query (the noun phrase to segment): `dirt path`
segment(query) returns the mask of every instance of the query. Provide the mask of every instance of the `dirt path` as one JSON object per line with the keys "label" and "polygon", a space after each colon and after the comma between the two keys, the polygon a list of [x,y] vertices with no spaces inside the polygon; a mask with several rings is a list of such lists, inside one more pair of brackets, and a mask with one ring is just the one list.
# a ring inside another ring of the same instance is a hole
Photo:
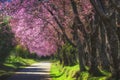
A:
{"label": "dirt path", "polygon": [[30,66],[20,70],[16,72],[17,73],[6,80],[51,80],[50,77],[49,73],[51,64],[50,62],[39,62],[41,63],[36,63]]}

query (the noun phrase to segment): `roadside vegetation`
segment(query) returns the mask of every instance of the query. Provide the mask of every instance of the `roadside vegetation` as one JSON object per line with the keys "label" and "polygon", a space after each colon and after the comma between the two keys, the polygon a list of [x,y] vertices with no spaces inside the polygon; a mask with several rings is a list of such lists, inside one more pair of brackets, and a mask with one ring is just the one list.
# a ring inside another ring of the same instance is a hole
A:
{"label": "roadside vegetation", "polygon": [[101,70],[101,73],[104,75],[102,76],[95,77],[91,75],[90,75],[88,71],[85,71],[79,74],[79,65],[77,64],[73,66],[64,66],[59,63],[59,61],[54,61],[51,67],[50,74],[50,75],[52,78],[52,80],[107,80],[111,75],[111,73]]}
{"label": "roadside vegetation", "polygon": [[23,68],[32,64],[36,62],[36,60],[32,59],[26,59],[21,57],[9,56],[11,57],[7,58],[5,62],[4,61],[2,65],[0,65],[0,79],[3,80],[4,80],[10,76],[14,74],[15,71],[21,68]]}
{"label": "roadside vegetation", "polygon": [[[63,45],[61,48],[54,57],[52,62],[54,63],[52,64],[50,73],[52,78],[52,80],[108,80],[112,75],[109,69],[108,70],[101,67],[103,66],[100,65],[96,68],[98,68],[98,72],[96,72],[95,76],[94,74],[90,74],[90,67],[88,62],[87,62],[83,64],[87,64],[83,67],[85,67],[85,70],[80,72],[81,68],[79,62],[79,58],[75,58],[78,56],[77,49],[75,48],[71,45],[67,43],[68,44]],[[112,80],[114,80],[113,78]],[[75,53],[77,54],[74,54]]]}
{"label": "roadside vegetation", "polygon": [[[39,61],[37,57],[36,59],[36,55],[32,54],[34,55],[31,54],[30,56],[30,52],[29,54],[26,50],[22,49],[19,45],[19,47],[17,46],[8,54],[10,55],[6,57],[8,58],[5,58],[4,62],[0,62],[0,80],[6,80],[6,78],[7,78],[12,75],[13,75],[16,70],[23,68],[27,66],[29,66],[34,63],[38,61]],[[24,55],[20,55],[18,54],[23,54],[21,53],[27,54],[23,56]]]}

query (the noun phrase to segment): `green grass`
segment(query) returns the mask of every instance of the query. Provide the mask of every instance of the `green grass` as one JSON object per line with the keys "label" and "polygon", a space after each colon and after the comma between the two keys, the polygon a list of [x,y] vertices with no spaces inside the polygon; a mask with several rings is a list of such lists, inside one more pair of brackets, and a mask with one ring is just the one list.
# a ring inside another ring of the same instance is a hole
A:
{"label": "green grass", "polygon": [[20,57],[10,56],[10,57],[6,59],[6,60],[0,67],[0,80],[4,80],[8,77],[14,74],[15,71],[21,68],[23,68],[32,64],[36,62],[34,59],[25,59]]}
{"label": "green grass", "polygon": [[13,67],[14,68],[18,68],[24,66],[22,67],[30,65],[36,62],[34,59],[23,59],[25,58],[10,56],[12,57],[8,58],[4,64],[4,65]]}
{"label": "green grass", "polygon": [[81,72],[79,75],[79,65],[71,66],[64,66],[63,68],[63,66],[58,63],[60,62],[53,62],[53,65],[52,63],[50,74],[52,78],[52,80],[108,80],[106,79],[112,75],[110,73],[103,70],[100,71],[104,74],[102,75],[106,75],[105,76],[101,76],[97,77],[92,76],[87,72],[89,71]]}
{"label": "green grass", "polygon": [[51,71],[49,72],[52,74],[50,74],[52,78],[52,80],[77,80],[73,77],[77,74],[75,73],[79,71],[79,66],[77,65],[73,66],[69,66],[61,67],[63,66],[59,65],[59,62],[55,63],[53,63],[51,67]]}

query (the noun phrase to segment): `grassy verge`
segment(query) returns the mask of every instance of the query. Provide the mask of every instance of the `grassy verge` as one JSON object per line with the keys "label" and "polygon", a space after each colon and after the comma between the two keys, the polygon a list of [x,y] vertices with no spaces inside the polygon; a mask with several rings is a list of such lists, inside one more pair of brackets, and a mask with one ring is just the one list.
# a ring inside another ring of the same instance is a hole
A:
{"label": "grassy verge", "polygon": [[50,74],[51,72],[50,76],[51,74],[52,80],[76,80],[76,78],[74,76],[77,74],[75,73],[79,71],[79,66],[78,65],[72,66],[67,66],[63,67],[63,66],[58,63],[60,62],[56,62],[52,64]]}
{"label": "grassy verge", "polygon": [[110,77],[110,73],[104,71],[100,71],[106,76],[101,76],[97,77],[91,76],[87,71],[85,72],[81,72],[83,73],[79,74],[79,65],[71,66],[64,66],[63,68],[63,66],[58,63],[60,62],[54,62],[51,67],[50,76],[51,74],[52,80],[107,80],[108,77]]}
{"label": "grassy verge", "polygon": [[15,71],[21,68],[23,68],[32,64],[36,62],[36,60],[32,59],[23,59],[25,58],[10,56],[12,57],[10,57],[7,59],[6,60],[1,66],[0,64],[0,80],[4,80],[10,76],[14,74]]}

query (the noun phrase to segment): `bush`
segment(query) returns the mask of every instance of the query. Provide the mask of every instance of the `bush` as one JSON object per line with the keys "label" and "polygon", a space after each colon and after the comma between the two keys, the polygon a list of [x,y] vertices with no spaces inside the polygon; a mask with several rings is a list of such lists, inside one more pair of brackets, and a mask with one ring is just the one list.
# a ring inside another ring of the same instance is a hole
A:
{"label": "bush", "polygon": [[8,21],[7,20],[3,20],[3,21],[0,25],[0,56],[2,56],[0,59],[0,63],[3,62],[4,62],[4,60],[8,57],[10,52],[14,47],[15,46],[13,42],[14,38],[14,34],[12,32],[10,28],[10,26],[8,26]]}
{"label": "bush", "polygon": [[60,52],[59,56],[60,54],[60,59],[62,64],[67,66],[70,65],[71,66],[76,64],[77,61],[76,58],[77,60],[76,56],[77,52],[76,48],[75,48],[71,45],[69,43],[65,43],[67,44],[63,45],[60,51]]}

